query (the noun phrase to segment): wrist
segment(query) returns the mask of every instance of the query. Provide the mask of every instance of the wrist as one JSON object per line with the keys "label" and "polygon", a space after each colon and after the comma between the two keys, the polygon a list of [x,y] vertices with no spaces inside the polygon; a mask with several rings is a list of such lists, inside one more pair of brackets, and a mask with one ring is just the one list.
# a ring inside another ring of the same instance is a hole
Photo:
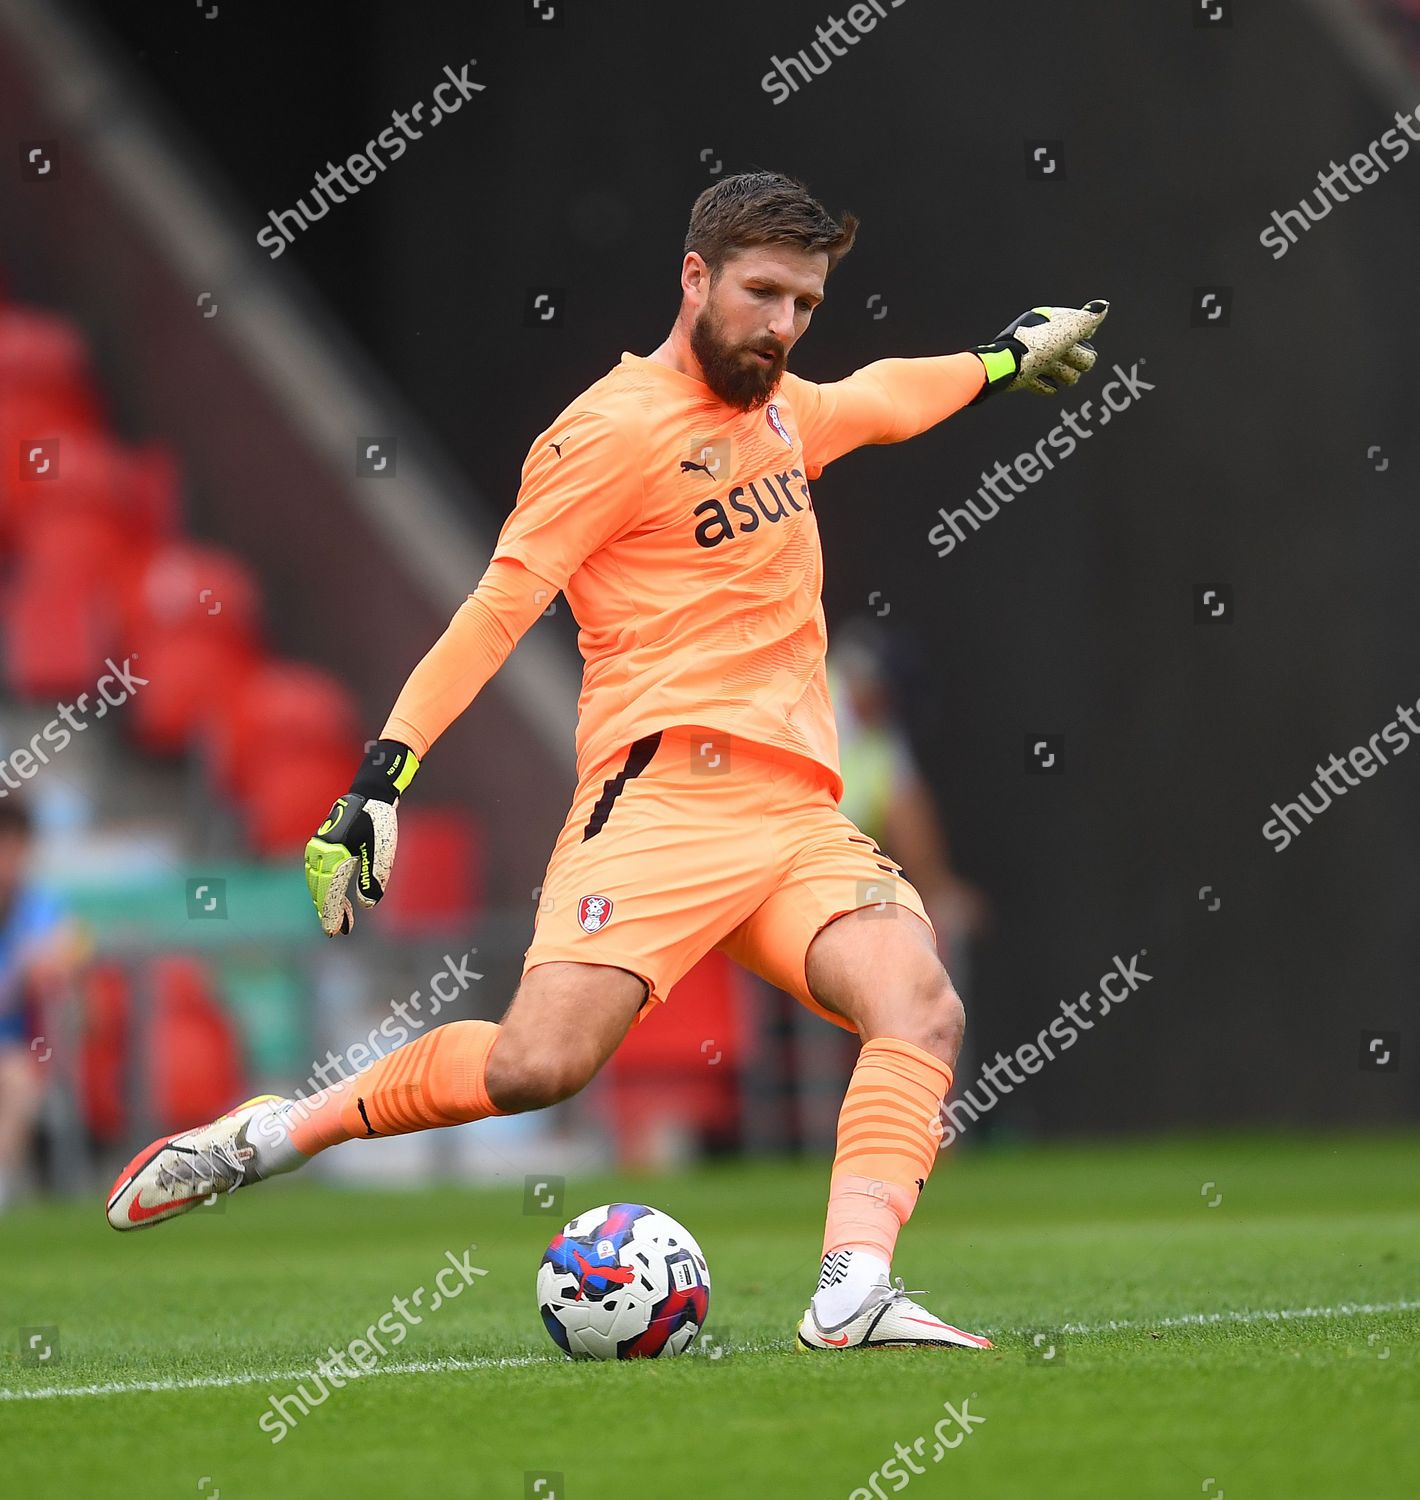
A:
{"label": "wrist", "polygon": [[987,345],[978,346],[971,351],[981,361],[987,379],[971,404],[976,404],[984,400],[995,391],[1006,388],[1017,376],[1028,351],[1021,342],[1013,338],[1006,338]]}
{"label": "wrist", "polygon": [[397,740],[383,738],[372,742],[350,788],[350,793],[393,804],[411,783],[420,766],[419,758],[410,747]]}

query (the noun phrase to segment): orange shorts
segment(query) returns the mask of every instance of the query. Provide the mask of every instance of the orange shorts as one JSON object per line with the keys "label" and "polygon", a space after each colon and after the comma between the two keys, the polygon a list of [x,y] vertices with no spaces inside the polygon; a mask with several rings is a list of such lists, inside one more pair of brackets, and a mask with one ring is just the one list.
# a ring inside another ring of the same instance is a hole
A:
{"label": "orange shorts", "polygon": [[717,949],[837,1025],[856,1032],[851,1022],[820,1005],[809,992],[804,963],[813,936],[836,917],[863,907],[907,908],[932,929],[919,895],[894,862],[836,808],[827,771],[812,761],[713,731],[682,727],[645,737],[582,780],[549,862],[523,972],[548,962],[582,962],[621,967],[641,977],[649,988],[638,1021],[711,949]]}

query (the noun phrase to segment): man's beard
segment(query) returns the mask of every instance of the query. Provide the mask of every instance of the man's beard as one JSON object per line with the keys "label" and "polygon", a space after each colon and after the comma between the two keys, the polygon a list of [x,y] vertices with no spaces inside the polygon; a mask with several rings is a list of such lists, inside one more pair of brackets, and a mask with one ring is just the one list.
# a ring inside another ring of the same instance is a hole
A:
{"label": "man's beard", "polygon": [[719,317],[707,306],[696,319],[690,331],[690,344],[710,389],[723,402],[741,411],[753,411],[765,404],[774,393],[784,369],[782,346],[775,347],[766,339],[765,352],[772,350],[773,364],[765,365],[748,351],[758,346],[730,345],[723,339]]}

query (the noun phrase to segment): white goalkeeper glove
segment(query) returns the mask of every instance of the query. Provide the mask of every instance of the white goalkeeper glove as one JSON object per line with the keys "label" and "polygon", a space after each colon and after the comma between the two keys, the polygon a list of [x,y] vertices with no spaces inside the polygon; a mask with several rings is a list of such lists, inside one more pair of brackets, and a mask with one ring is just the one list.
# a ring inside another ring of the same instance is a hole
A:
{"label": "white goalkeeper glove", "polygon": [[1082,308],[1038,307],[1018,318],[999,334],[995,342],[973,349],[986,368],[987,382],[971,404],[976,404],[997,390],[1028,390],[1039,395],[1056,395],[1062,387],[1072,386],[1095,365],[1097,353],[1088,341],[1108,314],[1109,302],[1095,299]]}
{"label": "white goalkeeper glove", "polygon": [[396,802],[420,767],[413,750],[399,742],[384,739],[373,742],[348,792],[336,800],[327,819],[308,842],[305,852],[305,871],[308,888],[324,931],[329,937],[352,931],[355,913],[347,892],[354,876],[356,898],[368,909],[381,900],[390,875],[397,846]]}

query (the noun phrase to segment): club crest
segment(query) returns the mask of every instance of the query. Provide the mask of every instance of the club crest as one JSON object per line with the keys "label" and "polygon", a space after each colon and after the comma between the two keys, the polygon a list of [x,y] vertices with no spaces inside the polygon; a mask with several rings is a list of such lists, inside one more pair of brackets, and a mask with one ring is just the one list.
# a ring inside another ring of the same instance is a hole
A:
{"label": "club crest", "polygon": [[777,404],[771,402],[766,409],[766,419],[786,444],[792,448],[793,441],[781,418]]}
{"label": "club crest", "polygon": [[600,895],[588,895],[581,898],[578,908],[578,921],[583,930],[592,934],[605,926],[610,919],[613,904],[610,899]]}

